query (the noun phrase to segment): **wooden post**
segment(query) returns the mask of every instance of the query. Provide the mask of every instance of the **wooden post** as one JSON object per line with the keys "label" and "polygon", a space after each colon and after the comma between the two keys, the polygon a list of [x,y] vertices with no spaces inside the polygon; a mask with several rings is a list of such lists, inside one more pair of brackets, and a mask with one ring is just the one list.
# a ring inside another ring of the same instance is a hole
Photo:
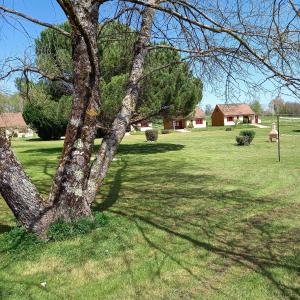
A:
{"label": "wooden post", "polygon": [[280,120],[279,122],[280,118],[278,114],[277,115],[277,124],[278,138],[277,142],[278,158],[278,162],[282,161],[281,160],[280,143]]}

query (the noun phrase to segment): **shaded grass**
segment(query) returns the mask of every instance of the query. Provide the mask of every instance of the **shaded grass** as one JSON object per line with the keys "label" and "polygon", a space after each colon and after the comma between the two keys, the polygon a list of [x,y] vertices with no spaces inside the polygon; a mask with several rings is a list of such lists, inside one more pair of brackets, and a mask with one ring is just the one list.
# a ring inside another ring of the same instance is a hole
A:
{"label": "shaded grass", "polygon": [[[110,225],[85,235],[64,241],[45,244],[15,253],[2,251],[0,259],[0,295],[9,299],[31,298],[36,299],[57,299],[61,298],[76,299],[296,299],[300,298],[299,281],[300,256],[299,251],[299,202],[300,138],[287,135],[282,137],[282,163],[276,163],[276,144],[267,143],[269,129],[255,129],[257,134],[250,147],[235,147],[235,131],[211,130],[180,134],[160,135],[158,144],[144,143],[144,136],[127,136],[122,146],[93,207],[95,211],[105,211],[110,217]],[[41,192],[48,192],[62,144],[58,142],[16,141],[14,145],[15,151]],[[9,230],[14,224],[14,220],[5,204],[0,201],[2,232]],[[47,282],[46,288],[41,287],[40,282]]]}

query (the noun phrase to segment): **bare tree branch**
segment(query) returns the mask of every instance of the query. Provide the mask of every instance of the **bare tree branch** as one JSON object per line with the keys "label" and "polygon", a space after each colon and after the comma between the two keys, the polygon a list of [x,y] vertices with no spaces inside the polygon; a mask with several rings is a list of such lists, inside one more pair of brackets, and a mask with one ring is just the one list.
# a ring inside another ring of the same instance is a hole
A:
{"label": "bare tree branch", "polygon": [[4,11],[4,12],[18,16],[36,24],[53,29],[67,37],[70,37],[70,33],[52,24],[45,22],[42,21],[32,17],[25,14],[12,9],[6,7],[2,5],[0,5],[0,10]]}

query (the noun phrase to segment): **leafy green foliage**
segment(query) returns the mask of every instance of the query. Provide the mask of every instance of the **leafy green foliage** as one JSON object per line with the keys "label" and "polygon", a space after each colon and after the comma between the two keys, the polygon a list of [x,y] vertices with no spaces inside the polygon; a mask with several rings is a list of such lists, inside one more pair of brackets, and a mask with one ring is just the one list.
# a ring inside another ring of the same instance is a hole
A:
{"label": "leafy green foliage", "polygon": [[0,243],[0,249],[3,251],[18,251],[27,250],[31,247],[42,243],[43,242],[39,239],[38,239],[36,235],[27,231],[25,228],[21,227],[18,226],[5,233],[1,236]]}
{"label": "leafy green foliage", "polygon": [[25,120],[30,126],[36,130],[39,137],[45,140],[60,139],[60,137],[64,135],[68,122],[68,118],[70,113],[71,97],[63,96],[57,102],[49,100],[41,101],[41,99],[37,99],[33,102],[27,102],[24,107],[23,115]]}
{"label": "leafy green foliage", "polygon": [[154,129],[150,130],[146,130],[145,132],[146,140],[149,141],[157,141],[158,137],[158,130]]}
{"label": "leafy green foliage", "polygon": [[253,140],[256,134],[256,132],[252,130],[243,130],[240,132],[240,136],[244,136],[249,138],[249,142],[250,144]]}
{"label": "leafy green foliage", "polygon": [[[141,83],[141,92],[136,111],[143,116],[159,114],[163,109],[167,108],[167,114],[189,114],[202,97],[202,82],[193,76],[189,63],[179,63],[180,55],[176,52],[169,49],[157,49],[149,52],[146,58],[144,77]],[[98,47],[101,64],[100,68],[101,76],[101,94],[102,112],[100,116],[101,123],[108,127],[120,108],[127,84],[128,76],[131,68],[134,50],[134,43],[138,35],[128,27],[115,21],[104,27],[99,26]],[[71,102],[67,101],[65,109],[62,113],[57,106],[58,102],[60,107],[64,101],[70,96],[70,87],[66,83],[54,82],[44,79],[43,81],[30,85],[30,102],[28,101],[26,108],[26,119],[37,131],[39,136],[44,139],[56,139],[64,134],[68,120],[68,113],[70,113]],[[38,67],[45,72],[54,76],[63,74],[71,79],[73,75],[71,44],[70,40],[51,29],[45,29],[36,40],[36,59]],[[67,31],[72,30],[67,22],[59,26]],[[19,84],[20,91],[24,93],[25,87]],[[40,105],[41,99],[44,99],[42,105]],[[106,134],[102,131],[101,135]],[[28,112],[32,109],[32,113]]]}
{"label": "leafy green foliage", "polygon": [[106,214],[102,213],[95,213],[94,216],[94,223],[96,227],[99,227],[107,225],[109,222],[109,220]]}
{"label": "leafy green foliage", "polygon": [[255,131],[251,130],[244,130],[240,132],[239,136],[236,137],[236,141],[238,145],[243,146],[249,146],[253,140],[255,136]]}
{"label": "leafy green foliage", "polygon": [[48,231],[47,234],[48,239],[54,241],[59,241],[64,240],[68,238],[72,237],[75,235],[73,229],[73,227],[71,223],[67,223],[62,220],[59,220],[50,226]]}
{"label": "leafy green foliage", "polygon": [[164,107],[168,107],[167,112],[170,115],[186,115],[193,111],[197,103],[201,102],[202,96],[202,90],[203,86],[201,81],[193,76],[188,63],[177,64],[180,60],[180,56],[177,52],[167,49],[158,49],[150,52],[146,58],[145,77],[142,83],[142,90],[139,103],[139,112],[145,115],[154,114],[152,113],[158,112]]}
{"label": "leafy green foliage", "polygon": [[104,226],[108,224],[108,220],[107,216],[102,213],[96,213],[94,217],[90,218],[83,218],[73,223],[67,223],[63,220],[59,220],[55,223],[51,225],[47,233],[48,239],[52,241],[60,241],[68,239],[79,235],[86,234],[95,229]]}
{"label": "leafy green foliage", "polygon": [[[109,221],[108,217],[105,214],[96,212],[93,217],[89,218],[83,218],[74,223],[67,223],[59,220],[55,223],[51,225],[47,235],[49,241],[61,241],[80,235],[89,234],[93,229],[101,228],[107,225]],[[3,233],[0,237],[0,248],[1,252],[20,252],[29,250],[33,247],[41,245],[46,242],[40,239],[33,233],[29,232],[24,227],[16,226],[7,232]]]}
{"label": "leafy green foliage", "polygon": [[249,138],[248,136],[237,136],[236,139],[237,144],[240,146],[248,146],[250,145]]}
{"label": "leafy green foliage", "polygon": [[251,102],[250,105],[250,106],[255,113],[258,114],[262,114],[263,110],[262,106],[259,100],[255,100]]}
{"label": "leafy green foliage", "polygon": [[0,94],[0,113],[7,112],[22,112],[23,102],[21,98],[18,94],[8,95]]}

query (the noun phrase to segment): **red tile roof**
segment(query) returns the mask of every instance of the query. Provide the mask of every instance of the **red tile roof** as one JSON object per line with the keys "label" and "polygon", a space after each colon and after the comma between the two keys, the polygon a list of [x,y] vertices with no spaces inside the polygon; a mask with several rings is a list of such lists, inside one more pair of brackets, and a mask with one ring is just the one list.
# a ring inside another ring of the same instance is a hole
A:
{"label": "red tile roof", "polygon": [[204,118],[205,116],[205,114],[201,108],[197,107],[196,107],[194,111],[194,118]]}
{"label": "red tile roof", "polygon": [[205,118],[205,114],[202,110],[201,108],[197,107],[196,107],[194,111],[188,115],[184,117],[185,116],[180,115],[180,116],[173,117],[170,119],[177,120],[183,120],[181,119],[190,120],[194,120],[198,118]]}
{"label": "red tile roof", "polygon": [[232,115],[255,115],[255,113],[248,104],[219,104],[217,105],[221,111],[225,116]]}
{"label": "red tile roof", "polygon": [[24,120],[22,114],[23,113],[3,113],[1,114],[0,115],[0,128],[8,128],[12,127],[21,128],[27,127],[27,125]]}

